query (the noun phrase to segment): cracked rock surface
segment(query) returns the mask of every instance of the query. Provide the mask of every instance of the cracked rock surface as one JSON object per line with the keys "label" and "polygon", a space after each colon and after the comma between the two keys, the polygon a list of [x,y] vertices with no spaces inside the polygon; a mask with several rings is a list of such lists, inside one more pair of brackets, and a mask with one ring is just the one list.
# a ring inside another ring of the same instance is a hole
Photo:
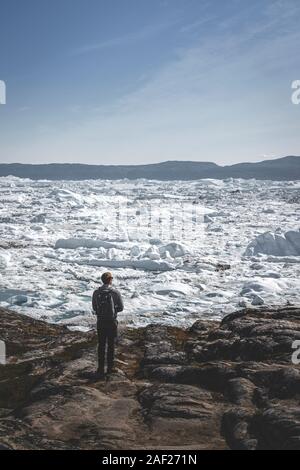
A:
{"label": "cracked rock surface", "polygon": [[245,309],[225,317],[221,323],[199,320],[189,329],[152,325],[138,329],[121,328],[118,341],[117,370],[108,380],[101,381],[96,378],[96,336],[94,332],[86,333],[70,331],[65,327],[44,323],[10,311],[0,309],[0,338],[6,342],[8,360],[6,366],[0,365],[0,449],[259,449],[300,449],[300,367],[292,364],[292,343],[300,338],[300,309],[295,307],[273,308]]}

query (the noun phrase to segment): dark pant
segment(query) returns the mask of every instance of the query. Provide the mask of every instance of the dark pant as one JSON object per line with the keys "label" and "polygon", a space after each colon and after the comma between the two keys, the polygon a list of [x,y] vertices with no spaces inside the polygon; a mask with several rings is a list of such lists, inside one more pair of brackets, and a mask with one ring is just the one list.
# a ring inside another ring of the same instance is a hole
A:
{"label": "dark pant", "polygon": [[98,342],[98,369],[99,373],[104,374],[105,362],[106,350],[107,348],[107,369],[109,373],[112,370],[114,365],[115,347],[115,343],[117,335],[117,328],[116,324],[110,325],[101,324],[98,320],[97,324]]}

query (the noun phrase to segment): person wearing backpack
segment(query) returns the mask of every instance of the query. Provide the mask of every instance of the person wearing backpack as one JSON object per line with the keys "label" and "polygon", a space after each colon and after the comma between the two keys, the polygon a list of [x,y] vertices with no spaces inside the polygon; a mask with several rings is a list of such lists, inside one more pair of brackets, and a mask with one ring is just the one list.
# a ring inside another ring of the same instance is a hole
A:
{"label": "person wearing backpack", "polygon": [[106,348],[107,350],[107,373],[108,375],[114,372],[115,340],[116,342],[118,323],[117,318],[117,314],[123,311],[123,301],[120,292],[112,287],[113,275],[109,272],[105,272],[101,277],[103,285],[93,292],[92,302],[93,310],[97,316],[98,349],[98,366],[97,373],[101,379],[105,377],[105,364]]}

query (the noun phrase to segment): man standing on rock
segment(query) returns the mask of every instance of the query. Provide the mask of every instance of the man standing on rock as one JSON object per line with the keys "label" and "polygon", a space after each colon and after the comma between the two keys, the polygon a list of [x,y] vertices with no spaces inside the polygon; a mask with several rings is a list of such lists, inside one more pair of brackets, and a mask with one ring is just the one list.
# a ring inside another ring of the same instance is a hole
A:
{"label": "man standing on rock", "polygon": [[96,290],[93,294],[92,303],[94,312],[97,316],[98,349],[98,368],[97,372],[100,378],[104,378],[105,374],[104,370],[105,366],[106,346],[107,348],[107,373],[108,375],[114,372],[115,341],[117,336],[117,326],[118,328],[117,314],[123,311],[123,301],[120,292],[112,287],[113,275],[109,272],[105,272],[101,278],[103,285]]}

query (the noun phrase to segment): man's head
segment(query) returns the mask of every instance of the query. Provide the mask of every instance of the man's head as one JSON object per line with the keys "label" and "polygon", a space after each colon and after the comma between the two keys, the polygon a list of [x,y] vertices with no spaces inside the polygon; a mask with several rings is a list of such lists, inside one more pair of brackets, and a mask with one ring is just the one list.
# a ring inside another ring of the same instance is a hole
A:
{"label": "man's head", "polygon": [[111,272],[106,272],[102,274],[101,279],[103,283],[103,284],[108,285],[112,284],[113,277]]}

